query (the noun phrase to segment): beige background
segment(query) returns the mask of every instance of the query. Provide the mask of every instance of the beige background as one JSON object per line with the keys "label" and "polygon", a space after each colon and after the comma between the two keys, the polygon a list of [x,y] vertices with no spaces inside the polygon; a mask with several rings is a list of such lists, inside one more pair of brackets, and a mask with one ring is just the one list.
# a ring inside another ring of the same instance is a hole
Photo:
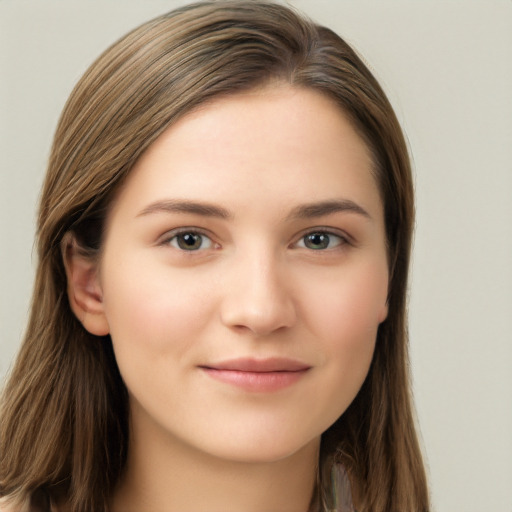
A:
{"label": "beige background", "polygon": [[[292,2],[317,20],[334,28],[362,53],[388,93],[407,134],[414,158],[418,211],[410,307],[411,356],[418,413],[431,479],[433,501],[437,512],[512,512],[512,51],[512,0],[422,1],[298,0]],[[34,266],[33,239],[36,201],[58,115],[71,88],[99,52],[133,26],[185,2],[169,0],[0,0],[0,379],[10,367],[26,320]]]}

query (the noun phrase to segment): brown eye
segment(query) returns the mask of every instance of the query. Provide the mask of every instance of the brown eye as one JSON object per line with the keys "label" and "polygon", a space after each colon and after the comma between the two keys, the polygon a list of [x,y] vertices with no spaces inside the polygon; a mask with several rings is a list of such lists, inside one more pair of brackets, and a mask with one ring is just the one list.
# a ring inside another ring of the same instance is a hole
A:
{"label": "brown eye", "polygon": [[169,239],[169,244],[174,247],[181,250],[188,251],[197,251],[203,249],[208,249],[212,247],[212,243],[211,239],[204,235],[196,232],[190,231],[177,234]]}

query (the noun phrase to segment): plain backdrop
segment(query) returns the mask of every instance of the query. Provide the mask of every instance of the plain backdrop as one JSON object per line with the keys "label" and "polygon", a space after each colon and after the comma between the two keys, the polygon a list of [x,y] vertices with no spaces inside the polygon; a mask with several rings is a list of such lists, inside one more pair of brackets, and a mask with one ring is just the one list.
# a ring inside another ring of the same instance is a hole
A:
{"label": "plain backdrop", "polygon": [[[512,512],[512,49],[512,0],[453,1],[345,0],[298,0],[290,2],[346,38],[363,56],[387,92],[406,133],[413,157],[418,209],[410,299],[411,362],[418,416],[430,479],[434,509],[438,512]],[[186,2],[169,0],[0,0],[0,379],[5,375],[13,361],[27,318],[35,261],[33,242],[36,205],[53,134],[60,111],[75,82],[103,49],[135,25]]]}

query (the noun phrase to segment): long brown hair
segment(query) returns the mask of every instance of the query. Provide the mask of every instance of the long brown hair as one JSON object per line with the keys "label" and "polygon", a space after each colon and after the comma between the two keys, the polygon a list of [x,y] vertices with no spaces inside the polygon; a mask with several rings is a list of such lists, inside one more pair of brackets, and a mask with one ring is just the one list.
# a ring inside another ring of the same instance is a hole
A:
{"label": "long brown hair", "polygon": [[[225,0],[188,5],[142,25],[113,45],[95,62],[77,84],[64,109],[55,136],[40,205],[38,228],[38,265],[30,319],[24,342],[2,396],[0,423],[0,496],[10,496],[21,501],[40,492],[62,497],[73,512],[103,511],[124,467],[128,446],[128,402],[126,389],[119,374],[109,337],[99,338],[90,335],[75,318],[68,303],[61,247],[64,234],[72,232],[84,250],[93,255],[101,246],[103,220],[114,195],[144,150],[177,119],[212,98],[247,90],[274,80],[320,91],[334,99],[370,148],[374,161],[374,172],[384,202],[390,272],[388,317],[379,329],[375,352],[367,378],[351,406],[322,437],[321,474],[325,474],[333,463],[342,465],[348,473],[359,512],[416,512],[429,510],[426,480],[412,412],[408,369],[406,310],[407,279],[414,212],[412,180],[407,148],[394,112],[379,84],[354,51],[332,31],[311,22],[287,7],[267,2]],[[320,494],[330,492],[328,480],[324,477],[319,485]]]}

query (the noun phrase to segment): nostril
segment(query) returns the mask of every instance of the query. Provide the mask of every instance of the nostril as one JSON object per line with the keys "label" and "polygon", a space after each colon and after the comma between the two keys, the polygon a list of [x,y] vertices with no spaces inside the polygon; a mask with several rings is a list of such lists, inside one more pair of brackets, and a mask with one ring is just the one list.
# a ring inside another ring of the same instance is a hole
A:
{"label": "nostril", "polygon": [[282,268],[274,250],[259,239],[258,246],[245,247],[244,251],[238,253],[236,261],[232,261],[232,266],[227,271],[221,298],[220,312],[221,320],[224,325],[241,333],[251,333],[257,336],[262,336],[273,332],[291,327],[296,321],[296,314],[292,292],[289,285],[291,281],[288,277],[287,268]]}
{"label": "nostril", "polygon": [[295,323],[296,317],[295,309],[291,300],[284,297],[280,297],[272,299],[268,298],[262,301],[257,302],[248,293],[241,297],[226,298],[222,306],[221,315],[221,319],[223,324],[240,333],[249,332],[255,335],[264,335],[291,327]]}

